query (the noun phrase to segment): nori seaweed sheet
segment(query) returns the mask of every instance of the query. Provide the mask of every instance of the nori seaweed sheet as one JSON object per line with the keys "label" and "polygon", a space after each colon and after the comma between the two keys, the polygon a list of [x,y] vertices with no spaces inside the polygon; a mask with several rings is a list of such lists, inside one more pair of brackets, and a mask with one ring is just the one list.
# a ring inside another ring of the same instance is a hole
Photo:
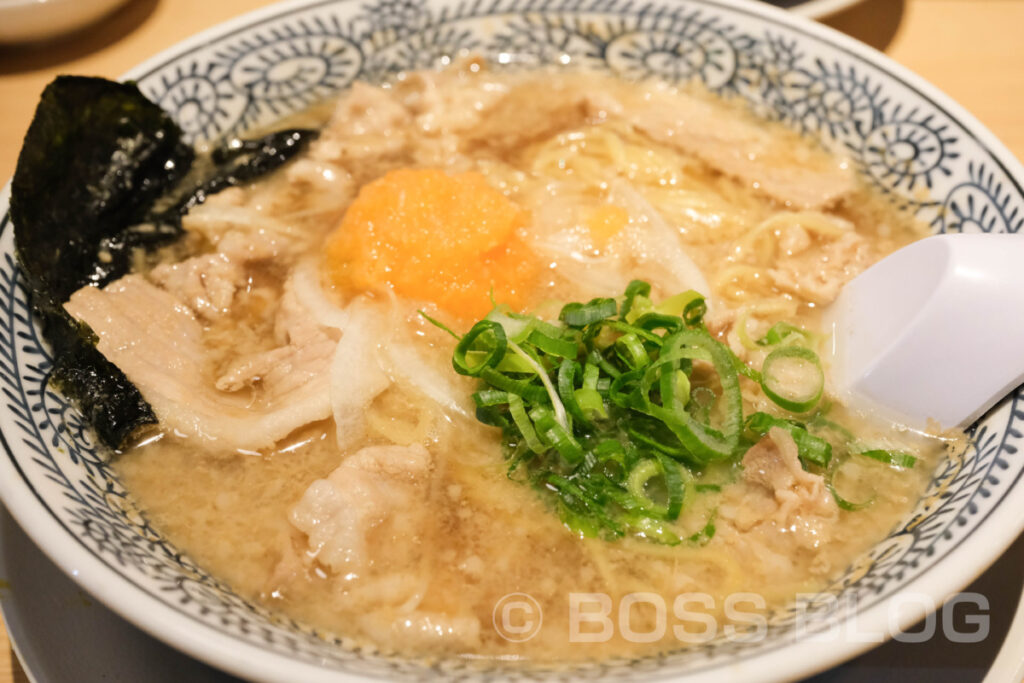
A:
{"label": "nori seaweed sheet", "polygon": [[74,291],[85,285],[101,287],[129,272],[136,249],[149,251],[173,242],[182,235],[181,215],[216,191],[255,178],[282,165],[317,134],[308,130],[281,131],[253,141],[234,141],[215,150],[197,178],[188,175],[196,159],[193,149],[184,142],[182,131],[161,108],[146,99],[134,84],[80,76],[59,76],[44,91],[20,153],[12,186],[11,211],[17,254],[35,309],[55,358],[50,380],[63,394],[76,401],[102,442],[117,450],[138,427],[158,421],[151,408],[127,377],[95,349],[96,334],[64,312],[63,305]]}

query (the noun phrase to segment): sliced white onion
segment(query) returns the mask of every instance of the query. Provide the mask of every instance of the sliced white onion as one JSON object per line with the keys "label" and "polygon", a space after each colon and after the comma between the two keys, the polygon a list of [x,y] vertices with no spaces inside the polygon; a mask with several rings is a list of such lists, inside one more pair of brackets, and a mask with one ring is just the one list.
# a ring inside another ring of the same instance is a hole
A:
{"label": "sliced white onion", "polygon": [[330,390],[332,410],[336,425],[338,446],[344,450],[350,447],[362,437],[365,431],[364,413],[372,401],[390,385],[391,381],[381,366],[380,357],[380,346],[388,334],[386,323],[388,317],[380,307],[365,299],[357,299],[346,310],[348,321],[338,345],[331,365]]}
{"label": "sliced white onion", "polygon": [[322,326],[341,330],[347,329],[350,324],[350,316],[349,312],[332,301],[323,290],[318,264],[315,259],[310,258],[302,261],[296,265],[289,280],[286,284],[286,288],[290,288],[298,300],[307,309],[314,320]]}
{"label": "sliced white onion", "polygon": [[462,390],[452,381],[455,377],[453,371],[444,372],[424,357],[413,344],[393,338],[383,345],[383,362],[385,369],[394,381],[406,382],[425,396],[442,406],[446,411],[466,417],[472,415],[472,410],[466,398],[466,392]]}
{"label": "sliced white onion", "polygon": [[609,256],[592,256],[582,253],[578,239],[568,230],[550,235],[547,239],[532,239],[531,244],[532,248],[545,257],[557,262],[557,269],[551,273],[562,278],[585,296],[607,296],[623,292],[630,279]]}
{"label": "sliced white onion", "polygon": [[[671,227],[660,214],[630,183],[620,179],[611,184],[611,198],[613,202],[625,208],[632,218],[646,218],[646,228],[642,231],[644,258],[650,262],[658,264],[673,281],[667,284],[673,294],[692,288],[705,296],[709,312],[712,308],[711,291],[707,281],[702,272],[683,247],[678,232]],[[643,279],[642,273],[637,276]]]}

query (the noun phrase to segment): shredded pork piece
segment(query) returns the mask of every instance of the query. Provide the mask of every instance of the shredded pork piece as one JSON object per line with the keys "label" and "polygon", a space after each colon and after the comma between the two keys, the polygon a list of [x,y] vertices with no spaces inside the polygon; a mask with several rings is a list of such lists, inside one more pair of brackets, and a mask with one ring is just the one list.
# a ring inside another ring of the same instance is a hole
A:
{"label": "shredded pork piece", "polygon": [[313,159],[336,163],[351,170],[362,162],[368,160],[378,161],[383,158],[397,158],[406,151],[411,123],[410,113],[396,99],[390,91],[357,81],[339,100],[332,117],[318,139],[311,144],[309,154]]}
{"label": "shredded pork piece", "polygon": [[324,333],[313,338],[253,355],[240,357],[217,379],[216,386],[221,391],[237,391],[247,386],[253,386],[258,382],[260,387],[283,393],[294,392],[310,382],[324,388],[325,382],[321,379],[326,373],[334,353],[337,343]]}
{"label": "shredded pork piece", "polygon": [[481,621],[471,614],[449,614],[422,608],[430,586],[429,575],[410,571],[421,559],[425,519],[421,511],[428,503],[434,459],[420,443],[408,446],[368,446],[346,457],[328,477],[313,482],[290,512],[289,521],[307,539],[304,555],[307,564],[314,562],[334,574],[342,575],[351,588],[343,598],[359,615],[356,622],[372,640],[398,650],[427,648],[462,652],[480,645]]}
{"label": "shredded pork piece", "polygon": [[305,347],[287,366],[279,365],[262,376],[258,395],[226,393],[217,389],[209,376],[202,326],[193,311],[172,294],[152,284],[139,275],[128,275],[102,289],[87,286],[74,293],[65,307],[69,314],[89,325],[99,338],[97,348],[105,357],[120,368],[150,404],[162,425],[228,450],[254,450],[269,447],[302,425],[328,417],[331,412],[327,369],[332,353],[322,345]]}
{"label": "shredded pork piece", "polygon": [[483,112],[507,91],[507,86],[497,84],[483,69],[474,72],[468,68],[473,62],[465,62],[460,67],[438,72],[418,72],[410,75],[395,86],[397,94],[412,118],[417,133],[412,152],[415,163],[422,166],[461,167],[465,160],[460,154],[465,132],[479,125],[484,116]]}
{"label": "shredded pork piece", "polygon": [[244,263],[274,258],[303,251],[309,247],[304,242],[310,236],[301,234],[291,226],[254,208],[221,202],[212,203],[208,202],[192,209],[182,220],[183,226],[187,231],[200,234],[213,244],[217,252],[232,260]]}
{"label": "shredded pork piece", "polygon": [[[547,93],[545,97],[536,97],[536,83],[528,83],[514,88],[487,110],[480,124],[468,132],[466,143],[468,148],[484,147],[502,155],[536,141],[545,139],[562,131],[586,122],[592,111],[585,92],[567,92]],[[523,108],[522,101],[533,98],[533,107]]]}
{"label": "shredded pork piece", "polygon": [[[368,568],[374,557],[385,551],[390,544],[408,543],[423,518],[418,509],[425,503],[427,488],[422,483],[432,468],[431,455],[421,444],[408,446],[375,446],[367,447],[347,457],[327,478],[314,481],[290,514],[291,524],[308,536],[309,556],[334,572],[362,572]],[[374,551],[368,548],[372,536]]]}
{"label": "shredded pork piece", "polygon": [[831,303],[845,284],[878,259],[867,239],[861,235],[851,231],[817,249],[796,250],[793,255],[780,258],[775,267],[768,270],[768,276],[778,289],[819,305]]}
{"label": "shredded pork piece", "polygon": [[[800,546],[815,547],[826,540],[838,515],[838,508],[827,489],[821,476],[805,471],[799,461],[797,446],[788,432],[774,426],[764,438],[748,450],[743,459],[744,480],[767,495],[759,496],[753,490],[743,501],[746,508],[743,513],[747,518],[745,526],[752,527],[764,522],[790,533]],[[757,520],[750,525],[752,513]]]}
{"label": "shredded pork piece", "polygon": [[695,97],[677,96],[653,89],[647,98],[624,108],[631,112],[628,119],[642,132],[655,141],[694,155],[721,172],[752,185],[768,196],[788,206],[811,209],[831,206],[855,189],[855,176],[845,161],[805,145],[793,145],[791,140],[752,118]]}
{"label": "shredded pork piece", "polygon": [[279,390],[289,390],[307,382],[318,381],[320,375],[327,373],[337,345],[336,339],[324,328],[317,324],[306,307],[299,301],[293,289],[286,284],[275,320],[275,335],[284,345],[267,351],[239,356],[221,373],[216,382],[217,388],[223,391],[236,391],[256,384],[272,386]]}
{"label": "shredded pork piece", "polygon": [[245,270],[224,254],[215,253],[193,257],[178,263],[159,265],[150,272],[150,279],[168,291],[174,294],[200,316],[208,320],[220,318],[228,314],[236,292],[245,283]]}
{"label": "shredded pork piece", "polygon": [[473,61],[462,63],[459,67],[439,72],[418,72],[410,74],[396,86],[396,92],[414,119],[417,130],[427,135],[436,135],[446,131],[455,132],[468,130],[479,124],[485,117],[484,113],[492,105],[506,96],[509,87],[492,78],[486,69],[471,70]]}

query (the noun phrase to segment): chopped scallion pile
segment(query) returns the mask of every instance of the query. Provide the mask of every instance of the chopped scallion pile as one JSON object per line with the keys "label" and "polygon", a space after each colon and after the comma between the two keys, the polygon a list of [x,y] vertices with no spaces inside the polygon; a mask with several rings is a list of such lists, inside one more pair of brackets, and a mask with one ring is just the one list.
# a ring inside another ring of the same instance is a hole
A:
{"label": "chopped scallion pile", "polygon": [[[702,321],[707,309],[703,295],[691,290],[656,304],[650,300],[651,285],[640,280],[631,282],[621,299],[604,298],[564,305],[557,321],[547,321],[498,306],[459,338],[451,361],[456,372],[481,380],[473,396],[479,421],[502,429],[510,476],[523,475],[557,507],[564,525],[580,535],[612,539],[631,534],[669,545],[707,542],[714,534],[713,516],[702,529],[690,534],[679,527],[680,514],[698,496],[721,492],[720,485],[699,483],[709,464],[735,462],[774,426],[792,435],[804,466],[827,474],[832,464],[832,445],[802,422],[759,412],[744,417],[739,375],[759,383],[765,394],[784,411],[807,414],[820,402],[824,381],[818,354],[806,346],[814,336],[788,323],[777,323],[756,345],[772,348],[760,372],[747,367],[726,345],[711,336]],[[913,466],[912,455],[864,449],[859,454],[900,468]],[[784,376],[803,373],[796,390],[788,389]],[[451,333],[443,324],[428,317],[429,321]]]}

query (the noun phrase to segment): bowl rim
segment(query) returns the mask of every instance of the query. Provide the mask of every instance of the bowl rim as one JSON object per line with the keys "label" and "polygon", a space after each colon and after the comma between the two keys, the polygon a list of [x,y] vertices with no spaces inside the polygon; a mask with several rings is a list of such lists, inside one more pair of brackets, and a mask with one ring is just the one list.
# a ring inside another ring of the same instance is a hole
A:
{"label": "bowl rim", "polygon": [[789,11],[802,16],[814,19],[822,19],[850,8],[864,1],[865,0],[806,0],[800,4],[786,8]]}
{"label": "bowl rim", "polygon": [[[32,486],[17,461],[7,435],[13,433],[13,419],[4,411],[0,411],[0,497],[12,516],[51,561],[97,599],[141,630],[204,662],[228,672],[251,680],[364,681],[368,676],[322,667],[264,649],[225,633],[162,602],[86,548],[77,537],[66,528]],[[824,42],[883,72],[885,80],[893,79],[947,114],[997,162],[1019,189],[1024,179],[1024,167],[984,125],[945,93],[879,51],[836,30],[780,8],[752,0],[692,0],[697,4],[727,8]],[[1006,489],[1002,499],[987,512],[974,530],[906,586],[932,599],[936,609],[988,568],[1024,530],[1024,494],[1011,494],[1024,476],[1023,469]],[[681,677],[690,683],[720,680],[723,674],[765,680],[790,680],[824,671],[884,642],[843,640],[826,649],[806,638],[753,654],[726,668],[698,669]],[[146,60],[119,76],[117,80],[140,80],[180,57],[265,21],[282,18],[295,11],[333,4],[339,0],[286,0],[241,15],[201,31]],[[871,633],[885,633],[888,640],[893,629],[904,630],[934,611],[916,603],[894,621],[887,609],[891,596],[854,613],[846,620]],[[0,194],[0,240],[11,240],[9,206],[11,186],[8,182]],[[1015,409],[1019,400],[1015,389],[1010,410]],[[67,535],[77,542],[67,543]]]}

